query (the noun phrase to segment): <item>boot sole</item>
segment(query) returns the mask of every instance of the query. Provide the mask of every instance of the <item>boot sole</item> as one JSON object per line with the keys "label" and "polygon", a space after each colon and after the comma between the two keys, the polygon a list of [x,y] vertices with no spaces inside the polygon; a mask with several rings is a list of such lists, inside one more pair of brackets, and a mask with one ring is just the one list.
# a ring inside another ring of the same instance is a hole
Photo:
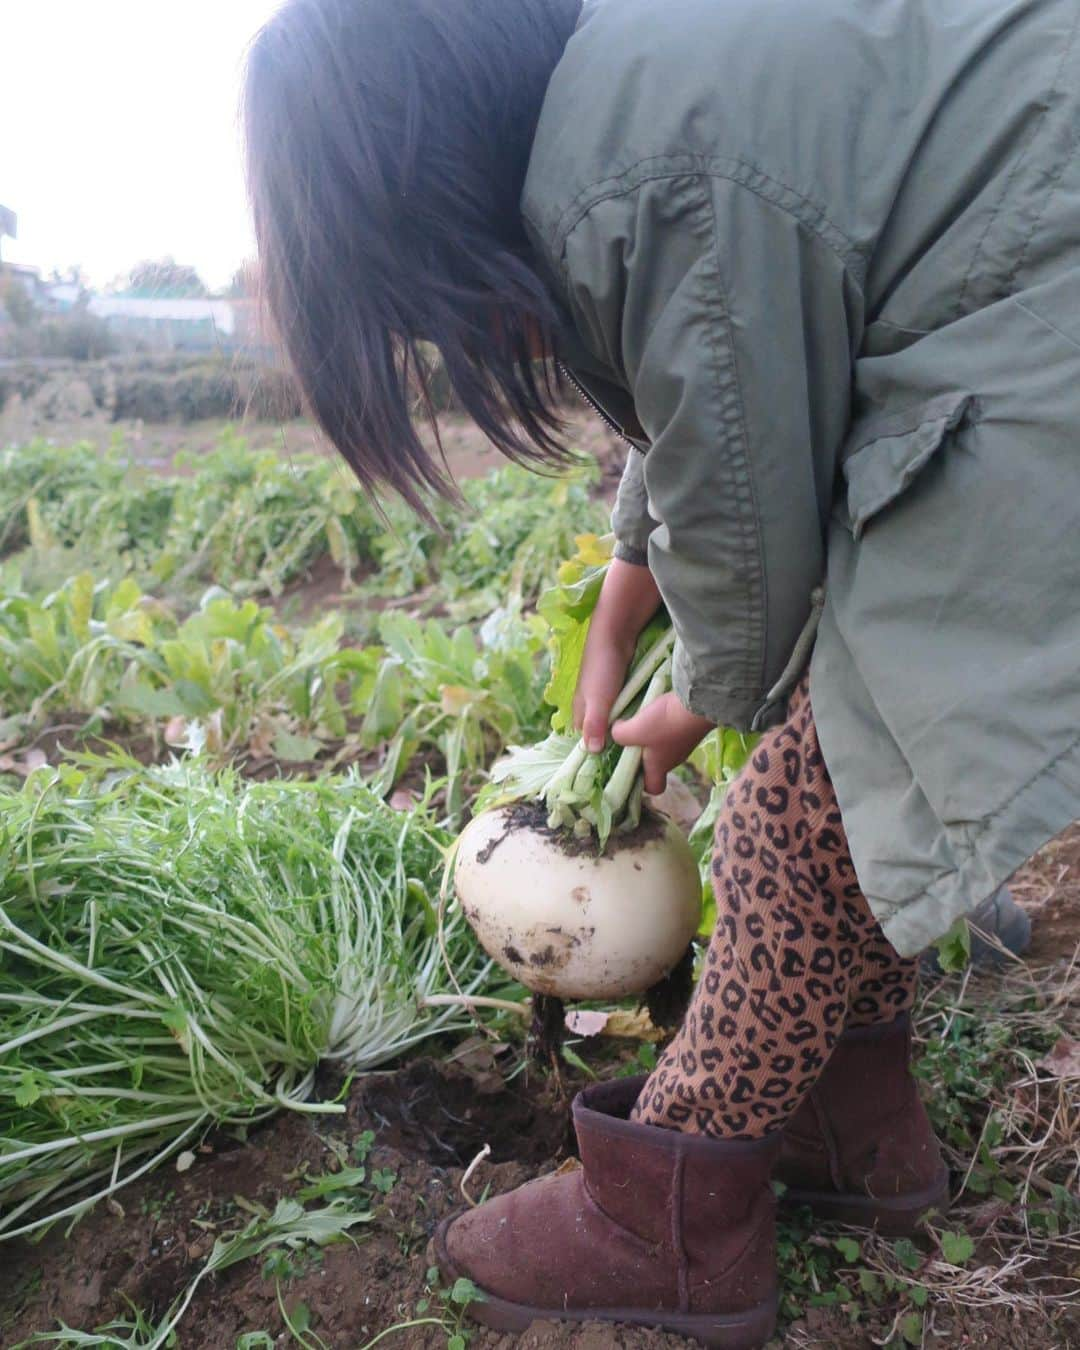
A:
{"label": "boot sole", "polygon": [[909,1236],[917,1231],[927,1212],[933,1210],[943,1213],[948,1209],[950,1199],[948,1173],[944,1169],[938,1181],[923,1190],[893,1197],[875,1197],[849,1193],[822,1192],[789,1188],[782,1195],[781,1204],[793,1207],[804,1206],[809,1208],[815,1217],[823,1221],[875,1229],[884,1236]]}
{"label": "boot sole", "polygon": [[[776,1328],[778,1299],[774,1298],[744,1312],[733,1314],[689,1314],[632,1308],[576,1309],[535,1307],[508,1301],[483,1292],[484,1299],[468,1305],[467,1316],[492,1330],[523,1334],[536,1321],[551,1321],[577,1323],[598,1322],[629,1325],[673,1332],[695,1340],[711,1350],[760,1350],[772,1336]],[[445,1281],[450,1285],[464,1275],[449,1258],[445,1238],[453,1219],[447,1219],[439,1226],[432,1240],[432,1256]]]}

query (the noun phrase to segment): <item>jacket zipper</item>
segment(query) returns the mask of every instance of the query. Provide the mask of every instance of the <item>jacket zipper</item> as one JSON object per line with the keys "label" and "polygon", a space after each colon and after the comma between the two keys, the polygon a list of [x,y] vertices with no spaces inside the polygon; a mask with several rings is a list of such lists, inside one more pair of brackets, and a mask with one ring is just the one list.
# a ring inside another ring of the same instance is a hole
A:
{"label": "jacket zipper", "polygon": [[626,434],[622,428],[590,393],[585,388],[565,364],[560,361],[556,363],[560,372],[584,401],[600,418],[611,431],[625,444],[631,449],[640,452],[640,450]]}

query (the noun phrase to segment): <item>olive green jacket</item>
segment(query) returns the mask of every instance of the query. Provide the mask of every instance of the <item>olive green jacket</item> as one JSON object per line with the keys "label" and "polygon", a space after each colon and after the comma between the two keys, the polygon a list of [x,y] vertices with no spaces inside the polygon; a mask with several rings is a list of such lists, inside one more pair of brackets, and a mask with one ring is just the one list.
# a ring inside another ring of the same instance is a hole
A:
{"label": "olive green jacket", "polygon": [[675,690],[690,709],[739,728],[773,722],[808,650],[821,583],[827,594],[811,668],[813,706],[862,886],[896,948],[910,955],[944,932],[1080,811],[1080,3],[1075,0],[591,0],[549,87],[523,195],[523,214],[539,264],[566,316],[562,355],[577,380],[634,441],[614,517],[621,556],[651,566],[676,626]]}

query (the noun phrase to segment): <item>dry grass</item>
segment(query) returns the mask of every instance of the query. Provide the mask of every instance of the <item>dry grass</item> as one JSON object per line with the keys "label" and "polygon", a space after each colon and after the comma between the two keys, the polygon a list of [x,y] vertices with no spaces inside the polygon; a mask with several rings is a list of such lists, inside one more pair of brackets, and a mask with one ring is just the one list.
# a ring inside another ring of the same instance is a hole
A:
{"label": "dry grass", "polygon": [[[902,1286],[926,1290],[928,1311],[1006,1308],[1052,1326],[1080,1303],[1080,950],[1069,959],[1037,969],[1015,960],[1004,975],[952,977],[925,988],[915,1021],[930,1104],[951,1167],[962,1179],[944,1228],[966,1231],[976,1244],[975,1256],[961,1267],[942,1259],[939,1229],[936,1250],[913,1272],[898,1255],[896,1245],[874,1236],[863,1239],[864,1265]],[[1050,1057],[1053,1048],[1074,1054]]]}
{"label": "dry grass", "polygon": [[1051,933],[1035,913],[1036,948],[1048,957],[1031,963],[1013,958],[1002,974],[948,976],[924,984],[914,1018],[923,1093],[954,1178],[952,1207],[914,1241],[886,1239],[863,1230],[817,1230],[811,1221],[787,1223],[781,1264],[785,1282],[783,1350],[851,1350],[855,1347],[982,1346],[1013,1350],[1070,1350],[1080,1339],[1080,828],[1020,877],[1018,888],[1028,906],[1046,905],[1053,924]]}

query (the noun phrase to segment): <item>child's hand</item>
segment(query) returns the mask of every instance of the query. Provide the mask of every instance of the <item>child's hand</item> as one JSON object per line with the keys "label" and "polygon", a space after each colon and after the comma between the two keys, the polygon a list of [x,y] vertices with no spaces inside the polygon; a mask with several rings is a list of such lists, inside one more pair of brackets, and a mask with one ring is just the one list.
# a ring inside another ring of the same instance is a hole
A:
{"label": "child's hand", "polygon": [[646,793],[658,795],[665,791],[669,771],[683,763],[704,737],[715,728],[711,722],[687,710],[675,693],[667,693],[629,719],[616,722],[612,730],[613,738],[618,745],[644,747],[643,762]]}
{"label": "child's hand", "polygon": [[610,565],[591,621],[574,702],[574,721],[591,753],[599,753],[606,743],[611,709],[623,686],[639,635],[659,607],[660,594],[649,568],[616,560]]}

